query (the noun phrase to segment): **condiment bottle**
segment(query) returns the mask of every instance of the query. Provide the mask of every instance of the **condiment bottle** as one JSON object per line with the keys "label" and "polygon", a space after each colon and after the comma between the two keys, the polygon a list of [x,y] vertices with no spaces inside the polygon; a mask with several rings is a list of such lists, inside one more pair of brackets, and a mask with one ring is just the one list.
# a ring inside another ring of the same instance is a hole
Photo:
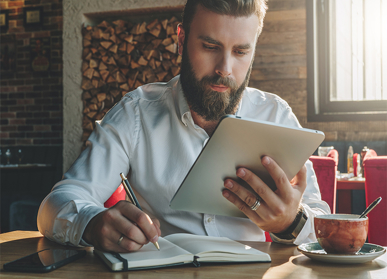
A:
{"label": "condiment bottle", "polygon": [[364,147],[361,152],[361,164],[360,162],[361,170],[361,177],[364,177],[364,174],[363,161],[366,154],[369,150],[367,146],[364,146]]}
{"label": "condiment bottle", "polygon": [[352,173],[354,172],[353,165],[353,150],[352,146],[349,146],[347,157],[347,173]]}

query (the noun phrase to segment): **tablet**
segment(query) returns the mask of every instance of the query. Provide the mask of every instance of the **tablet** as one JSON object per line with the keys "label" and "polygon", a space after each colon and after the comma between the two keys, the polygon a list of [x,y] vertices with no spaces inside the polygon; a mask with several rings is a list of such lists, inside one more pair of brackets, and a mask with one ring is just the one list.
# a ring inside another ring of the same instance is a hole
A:
{"label": "tablet", "polygon": [[219,215],[239,217],[246,217],[236,206],[223,197],[224,182],[225,178],[232,178],[254,193],[247,183],[236,176],[237,168],[244,167],[254,172],[275,192],[276,186],[273,180],[261,163],[262,156],[267,155],[274,159],[284,171],[290,180],[294,177],[322,142],[325,136],[323,132],[309,129],[290,127],[270,122],[247,119],[232,115],[228,115],[222,118],[211,138],[210,138],[183,181],[169,204],[172,209]]}

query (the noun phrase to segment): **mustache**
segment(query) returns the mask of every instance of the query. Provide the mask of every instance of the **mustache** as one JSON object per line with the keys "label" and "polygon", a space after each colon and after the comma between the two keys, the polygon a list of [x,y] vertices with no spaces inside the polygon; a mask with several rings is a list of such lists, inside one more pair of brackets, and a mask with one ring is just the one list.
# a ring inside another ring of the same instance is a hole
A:
{"label": "mustache", "polygon": [[205,84],[222,85],[223,85],[232,89],[237,89],[238,87],[238,86],[235,80],[227,77],[215,76],[205,76],[202,78],[202,82]]}

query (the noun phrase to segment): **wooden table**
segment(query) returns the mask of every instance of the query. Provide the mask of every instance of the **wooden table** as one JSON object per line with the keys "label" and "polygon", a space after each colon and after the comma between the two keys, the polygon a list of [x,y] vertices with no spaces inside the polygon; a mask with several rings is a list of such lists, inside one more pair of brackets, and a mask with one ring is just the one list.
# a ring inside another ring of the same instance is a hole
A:
{"label": "wooden table", "polygon": [[[385,279],[387,272],[387,253],[371,262],[355,265],[341,265],[316,262],[299,253],[295,246],[291,246],[265,242],[243,242],[262,251],[269,253],[272,259],[272,263],[228,264],[205,265],[198,268],[187,266],[174,267],[142,271],[118,272],[110,272],[103,262],[93,254],[92,248],[84,248],[88,252],[85,257],[49,273],[32,274],[1,271],[0,278],[99,278],[112,278],[116,279],[125,278],[165,278],[169,279],[178,278],[228,278],[232,279],[241,278],[263,278],[267,279],[290,278],[304,279],[315,278],[350,278]],[[5,263],[46,248],[57,248],[64,247],[46,239],[38,232],[16,231],[0,234],[1,269]]]}
{"label": "wooden table", "polygon": [[342,179],[338,178],[340,179],[337,179],[337,192],[338,206],[337,213],[348,213],[348,214],[352,213],[352,190],[364,190],[365,188],[365,180],[364,178],[360,178]]}

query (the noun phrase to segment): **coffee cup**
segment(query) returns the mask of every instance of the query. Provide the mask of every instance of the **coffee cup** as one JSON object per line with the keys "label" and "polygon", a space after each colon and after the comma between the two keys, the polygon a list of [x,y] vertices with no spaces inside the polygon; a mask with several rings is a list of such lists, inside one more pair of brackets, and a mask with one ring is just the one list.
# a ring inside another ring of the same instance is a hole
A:
{"label": "coffee cup", "polygon": [[320,245],[327,253],[338,254],[356,254],[362,247],[366,241],[368,229],[368,217],[363,218],[359,218],[359,215],[351,214],[330,214],[324,215],[315,216],[314,221],[314,226],[316,237]]}

